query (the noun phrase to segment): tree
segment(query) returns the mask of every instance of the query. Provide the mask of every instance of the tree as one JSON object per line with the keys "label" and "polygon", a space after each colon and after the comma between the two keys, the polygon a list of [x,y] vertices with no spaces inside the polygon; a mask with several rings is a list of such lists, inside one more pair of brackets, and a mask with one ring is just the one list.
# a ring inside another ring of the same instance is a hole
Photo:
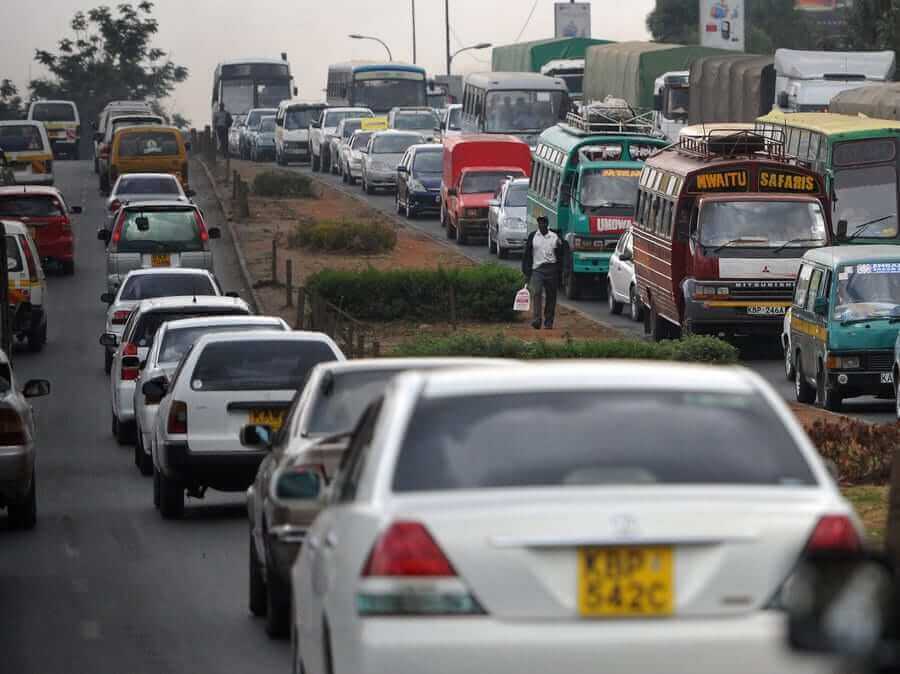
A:
{"label": "tree", "polygon": [[898,38],[897,23],[900,19],[900,2],[896,0],[856,0],[848,10],[847,19],[847,41],[850,49],[873,50],[896,49],[898,45]]}
{"label": "tree", "polygon": [[183,116],[181,113],[176,112],[171,115],[171,123],[175,126],[179,128],[191,128],[191,121]]}
{"label": "tree", "polygon": [[17,87],[8,79],[2,79],[0,82],[0,120],[11,120],[23,118],[25,113],[22,104],[22,100],[18,93]]}
{"label": "tree", "polygon": [[697,44],[699,40],[698,30],[699,24],[699,2],[695,0],[657,0],[655,7],[646,18],[646,25],[654,40],[659,42],[681,44]]}

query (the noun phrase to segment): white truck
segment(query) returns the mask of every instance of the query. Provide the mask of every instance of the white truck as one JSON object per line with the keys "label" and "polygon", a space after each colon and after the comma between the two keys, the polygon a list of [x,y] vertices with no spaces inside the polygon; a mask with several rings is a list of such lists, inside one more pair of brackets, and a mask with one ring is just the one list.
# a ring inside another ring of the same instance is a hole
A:
{"label": "white truck", "polygon": [[831,99],[839,93],[869,84],[892,80],[895,72],[895,55],[894,51],[868,52],[805,51],[799,50],[777,49],[774,58],[776,77],[776,103],[781,110],[789,112],[819,112],[828,110]]}
{"label": "white truck", "polygon": [[547,76],[560,78],[566,83],[569,93],[570,100],[577,102],[582,100],[583,92],[583,82],[585,67],[585,61],[582,57],[577,59],[554,59],[541,66],[540,73]]}
{"label": "white truck", "polygon": [[690,91],[689,75],[690,71],[672,71],[664,73],[655,79],[654,86],[654,91],[655,129],[674,142],[678,140],[680,131],[687,124],[689,111]]}

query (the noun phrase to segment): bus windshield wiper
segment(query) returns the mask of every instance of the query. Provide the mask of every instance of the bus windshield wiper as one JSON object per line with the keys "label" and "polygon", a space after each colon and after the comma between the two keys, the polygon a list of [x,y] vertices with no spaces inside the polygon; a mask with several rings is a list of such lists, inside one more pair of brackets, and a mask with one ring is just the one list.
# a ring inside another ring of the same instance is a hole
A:
{"label": "bus windshield wiper", "polygon": [[867,222],[866,222],[856,227],[853,233],[848,238],[848,240],[852,240],[856,238],[862,234],[862,232],[870,226],[884,221],[889,219],[895,216],[897,214],[893,213]]}
{"label": "bus windshield wiper", "polygon": [[718,252],[727,247],[737,244],[745,243],[764,244],[768,242],[769,239],[753,237],[744,237],[742,238],[737,238],[726,242],[713,249],[713,252]]}
{"label": "bus windshield wiper", "polygon": [[820,242],[824,242],[824,240],[820,238],[796,238],[798,239],[793,239],[786,242],[777,248],[772,252],[778,253],[784,249],[792,244],[797,243]]}

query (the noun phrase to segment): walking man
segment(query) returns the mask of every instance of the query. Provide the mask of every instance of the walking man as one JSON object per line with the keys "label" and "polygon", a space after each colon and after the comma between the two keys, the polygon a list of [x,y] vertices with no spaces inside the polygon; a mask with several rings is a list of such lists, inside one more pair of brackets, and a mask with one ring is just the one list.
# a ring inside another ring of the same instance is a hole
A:
{"label": "walking man", "polygon": [[[555,232],[549,230],[549,222],[546,216],[537,217],[538,229],[528,236],[522,261],[522,271],[528,284],[532,299],[533,318],[532,325],[533,329],[540,329],[542,322],[545,329],[552,329],[555,316],[557,293],[561,278],[563,251],[563,242]],[[547,297],[544,305],[544,293]]]}
{"label": "walking man", "polygon": [[216,135],[218,139],[219,148],[223,158],[228,158],[228,130],[232,121],[231,115],[225,110],[224,103],[220,103],[219,108],[214,115],[213,121]]}

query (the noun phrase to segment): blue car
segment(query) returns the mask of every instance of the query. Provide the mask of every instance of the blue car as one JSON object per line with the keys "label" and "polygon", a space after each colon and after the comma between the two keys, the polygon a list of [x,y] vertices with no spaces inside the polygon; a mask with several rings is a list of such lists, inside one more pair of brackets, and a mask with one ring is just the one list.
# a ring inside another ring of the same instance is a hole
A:
{"label": "blue car", "polygon": [[441,206],[441,191],[443,148],[442,144],[420,144],[409,147],[397,168],[397,181],[396,202],[397,212],[411,218],[424,213],[439,213]]}

